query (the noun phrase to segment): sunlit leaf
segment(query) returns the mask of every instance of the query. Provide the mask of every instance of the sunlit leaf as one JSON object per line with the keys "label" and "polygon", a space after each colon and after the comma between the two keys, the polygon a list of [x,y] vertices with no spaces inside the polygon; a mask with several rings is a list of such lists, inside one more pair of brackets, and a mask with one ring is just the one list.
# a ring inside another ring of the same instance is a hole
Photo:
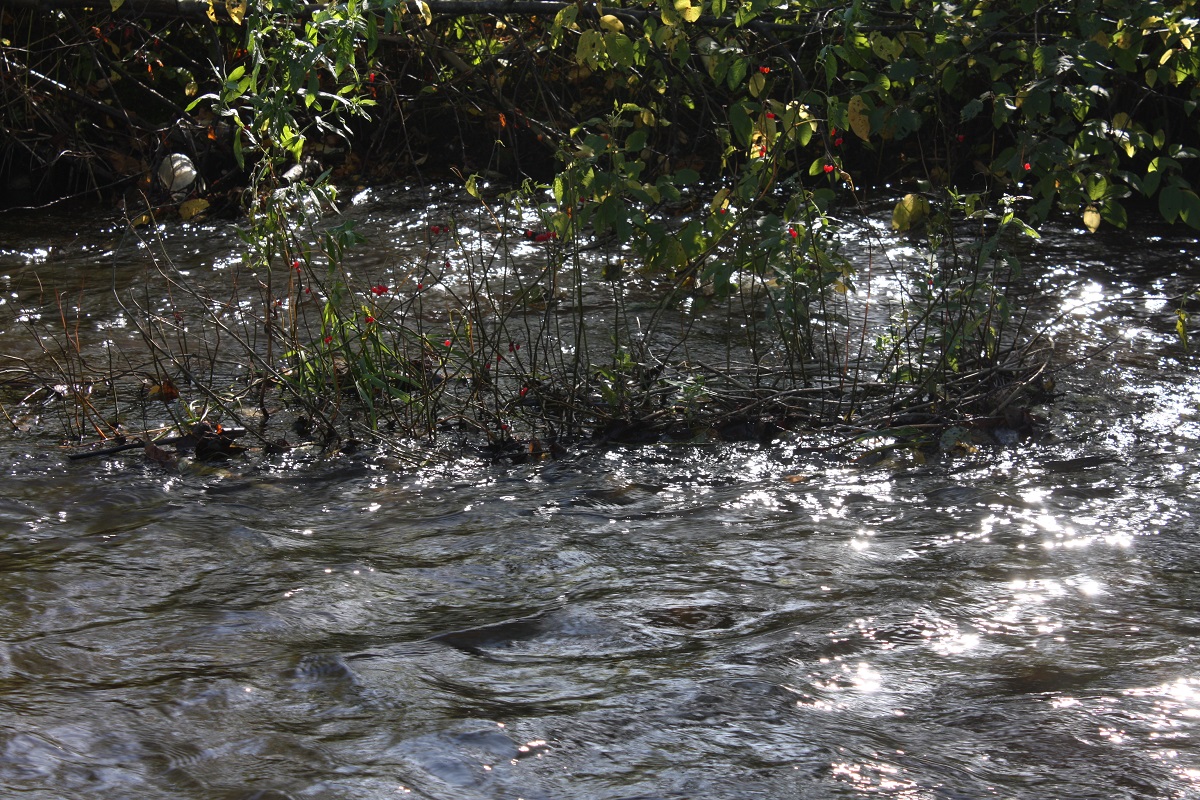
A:
{"label": "sunlit leaf", "polygon": [[164,379],[160,381],[146,378],[142,385],[140,394],[144,399],[161,401],[165,404],[169,404],[180,398],[179,391],[170,379]]}
{"label": "sunlit leaf", "polygon": [[757,72],[750,76],[748,83],[748,88],[752,97],[758,98],[765,87],[766,81],[766,77],[761,73]]}
{"label": "sunlit leaf", "polygon": [[715,195],[713,200],[710,205],[709,214],[715,214],[726,208],[728,204],[728,198],[731,191],[727,188],[721,188]]}
{"label": "sunlit leaf", "polygon": [[862,140],[869,141],[871,129],[868,106],[861,95],[853,95],[847,105],[847,115],[851,130]]}
{"label": "sunlit leaf", "polygon": [[1084,209],[1082,217],[1084,225],[1089,231],[1093,233],[1097,231],[1101,224],[1102,219],[1099,210],[1093,205],[1089,205]]}
{"label": "sunlit leaf", "polygon": [[248,8],[248,0],[225,0],[225,4],[226,10],[233,24],[242,25]]}
{"label": "sunlit leaf", "polygon": [[179,207],[179,213],[181,218],[185,221],[189,220],[206,210],[210,205],[208,200],[201,198],[195,198],[181,203]]}
{"label": "sunlit leaf", "polygon": [[904,196],[894,208],[892,216],[892,226],[895,231],[908,231],[925,220],[928,216],[930,207],[927,199],[920,195],[909,193]]}
{"label": "sunlit leaf", "polygon": [[608,32],[623,33],[625,27],[623,22],[617,16],[610,14],[604,14],[599,20],[601,28]]}

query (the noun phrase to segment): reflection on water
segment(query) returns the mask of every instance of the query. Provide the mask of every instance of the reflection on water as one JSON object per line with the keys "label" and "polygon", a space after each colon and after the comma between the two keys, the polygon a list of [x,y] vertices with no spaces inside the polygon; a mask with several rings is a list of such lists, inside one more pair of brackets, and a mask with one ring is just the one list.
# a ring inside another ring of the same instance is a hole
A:
{"label": "reflection on water", "polygon": [[[1090,308],[1055,321],[1065,396],[1049,410],[1045,440],[921,465],[889,463],[867,468],[786,438],[773,445],[655,446],[589,451],[533,467],[491,467],[458,462],[417,474],[366,456],[295,468],[280,463],[164,473],[125,455],[103,463],[66,463],[58,452],[14,435],[1,445],[10,462],[0,512],[0,794],[33,798],[712,798],[1183,798],[1200,794],[1199,696],[1195,455],[1200,379],[1172,343],[1172,308],[1132,301],[1144,279],[1122,269],[1120,251],[1093,262],[1084,242],[1063,236],[1049,242],[1069,298]],[[1115,340],[1090,362],[1071,361]]]}

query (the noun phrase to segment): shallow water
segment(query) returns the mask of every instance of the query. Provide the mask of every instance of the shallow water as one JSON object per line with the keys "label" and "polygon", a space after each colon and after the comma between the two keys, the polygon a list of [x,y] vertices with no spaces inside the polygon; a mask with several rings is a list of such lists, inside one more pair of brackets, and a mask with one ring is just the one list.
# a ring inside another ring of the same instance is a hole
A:
{"label": "shallow water", "polygon": [[[1174,300],[1196,276],[1195,240],[1141,232],[1097,238],[1055,230],[1027,256],[1055,337],[1060,399],[1043,409],[1048,430],[1040,440],[917,464],[887,461],[867,467],[793,437],[769,445],[720,444],[578,449],[563,460],[519,467],[452,463],[418,472],[378,455],[343,456],[301,466],[276,461],[166,472],[133,456],[72,463],[34,431],[4,435],[5,474],[0,517],[0,794],[28,798],[672,798],[1182,798],[1200,795],[1200,692],[1196,448],[1200,435],[1200,371],[1173,338]],[[3,252],[2,272],[59,269],[73,281],[109,234],[64,240],[33,231]],[[235,245],[196,233],[198,261]],[[66,255],[29,265],[39,235]],[[18,325],[7,326],[4,346],[17,348]]]}

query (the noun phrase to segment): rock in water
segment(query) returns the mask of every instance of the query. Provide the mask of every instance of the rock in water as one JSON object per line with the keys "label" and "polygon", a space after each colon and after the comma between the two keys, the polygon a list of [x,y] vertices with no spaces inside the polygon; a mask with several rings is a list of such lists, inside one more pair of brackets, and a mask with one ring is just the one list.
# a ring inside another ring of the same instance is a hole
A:
{"label": "rock in water", "polygon": [[160,164],[157,173],[159,180],[167,191],[174,197],[182,197],[196,182],[198,175],[193,163],[189,157],[183,154],[175,153],[167,155]]}

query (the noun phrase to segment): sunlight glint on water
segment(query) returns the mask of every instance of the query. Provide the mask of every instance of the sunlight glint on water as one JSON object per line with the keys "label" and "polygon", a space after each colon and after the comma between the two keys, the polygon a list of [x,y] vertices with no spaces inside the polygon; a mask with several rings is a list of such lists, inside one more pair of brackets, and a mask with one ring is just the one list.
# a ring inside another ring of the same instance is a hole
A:
{"label": "sunlight glint on water", "polygon": [[[468,457],[415,473],[368,455],[306,465],[236,463],[166,473],[131,456],[69,464],[52,441],[19,431],[0,442],[9,464],[0,509],[0,794],[32,798],[446,798],[839,798],[1184,798],[1200,792],[1196,510],[1200,380],[1173,338],[1174,306],[1185,282],[1147,273],[1148,247],[1052,233],[1044,247],[1049,264],[1026,272],[1066,290],[1046,293],[1045,318],[1070,310],[1055,325],[1061,398],[1045,408],[1046,437],[919,464],[898,459],[867,467],[839,453],[813,451],[811,437],[785,438],[770,446],[707,444],[594,449],[584,443],[568,459],[518,467],[480,465]],[[38,242],[0,253],[0,274],[59,268],[77,285],[113,233],[38,261]],[[400,270],[411,221],[376,192],[361,201],[383,245],[365,261],[372,269]],[[234,244],[219,231],[176,231],[192,272],[227,270]],[[107,339],[120,333],[113,309],[91,318]],[[1163,259],[1179,260],[1178,245],[1163,241]]]}

